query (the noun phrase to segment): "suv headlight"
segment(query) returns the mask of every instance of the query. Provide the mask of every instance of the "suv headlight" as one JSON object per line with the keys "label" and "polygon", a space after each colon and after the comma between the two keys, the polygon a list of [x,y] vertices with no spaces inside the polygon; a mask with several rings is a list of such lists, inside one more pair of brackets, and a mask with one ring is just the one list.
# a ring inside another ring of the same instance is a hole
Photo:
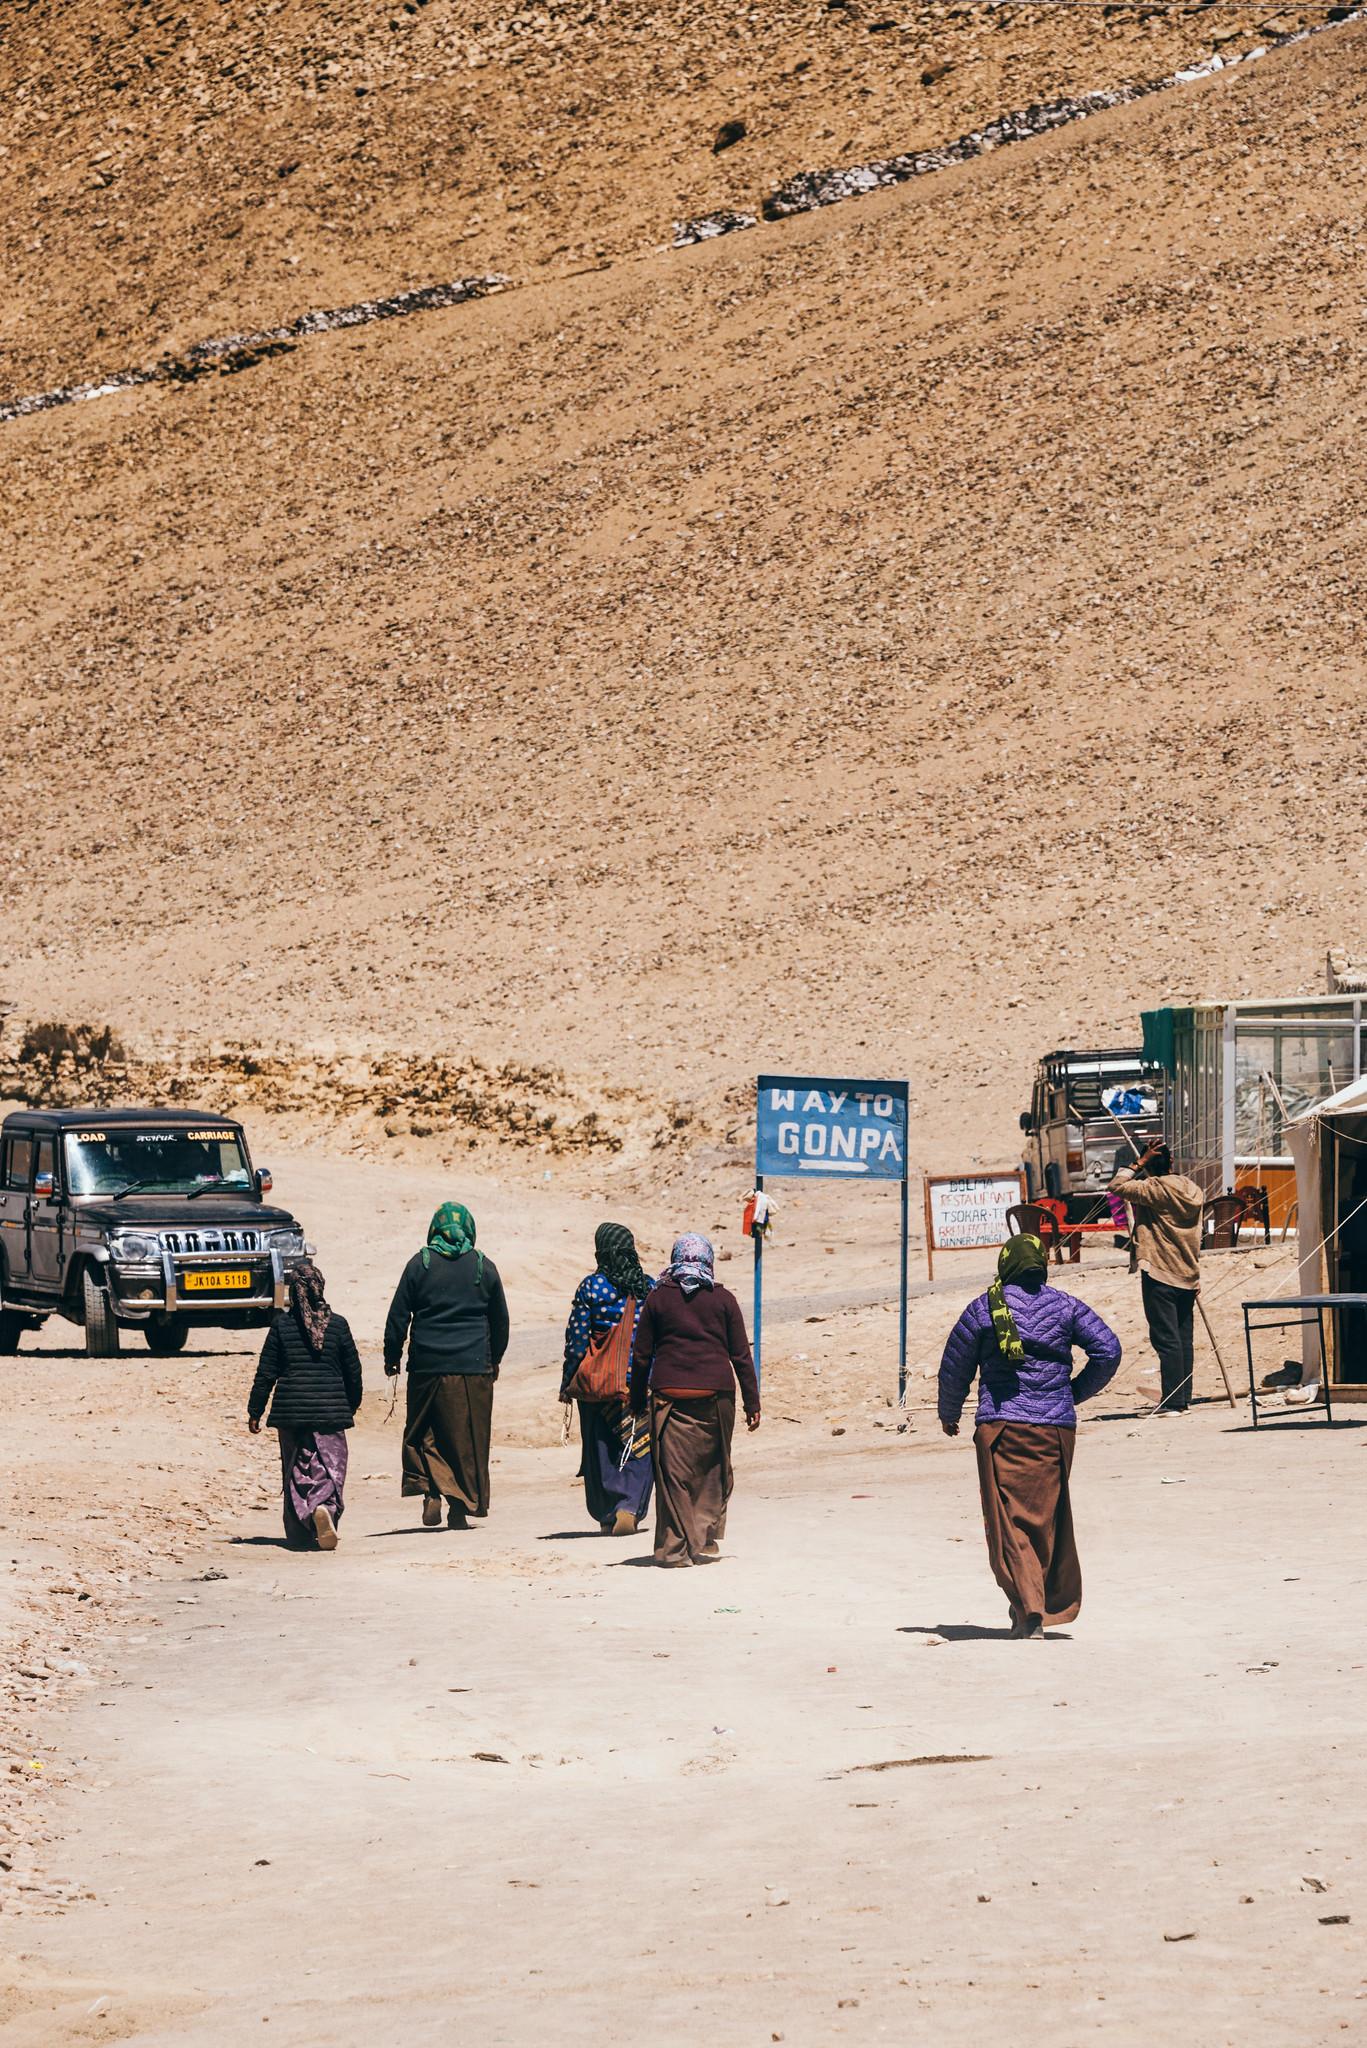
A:
{"label": "suv headlight", "polygon": [[111,1254],[116,1261],[144,1262],[158,1259],[160,1252],[158,1241],[154,1238],[136,1235],[122,1235],[112,1239],[110,1246]]}
{"label": "suv headlight", "polygon": [[305,1248],[302,1230],[296,1229],[278,1229],[268,1232],[266,1239],[267,1247],[286,1253],[302,1254]]}

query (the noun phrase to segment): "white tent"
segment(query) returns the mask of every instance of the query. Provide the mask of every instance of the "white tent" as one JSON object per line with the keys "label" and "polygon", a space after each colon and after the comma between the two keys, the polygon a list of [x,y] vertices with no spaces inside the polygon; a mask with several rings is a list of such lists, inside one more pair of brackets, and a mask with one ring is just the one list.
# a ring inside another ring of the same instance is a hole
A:
{"label": "white tent", "polygon": [[[1355,1244],[1367,1197],[1367,1074],[1295,1117],[1285,1130],[1296,1173],[1300,1259],[1300,1293],[1309,1295],[1340,1291],[1340,1263],[1345,1254],[1344,1225],[1349,1225]],[[1303,1378],[1319,1377],[1316,1333],[1312,1324],[1303,1329]],[[1344,1361],[1334,1360],[1334,1379],[1343,1380]]]}

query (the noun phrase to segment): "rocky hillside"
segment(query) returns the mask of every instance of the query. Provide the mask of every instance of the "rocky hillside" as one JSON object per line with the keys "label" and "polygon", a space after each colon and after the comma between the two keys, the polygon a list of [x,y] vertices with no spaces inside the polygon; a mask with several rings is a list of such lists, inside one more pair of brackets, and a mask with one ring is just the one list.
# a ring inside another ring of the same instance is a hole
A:
{"label": "rocky hillside", "polygon": [[46,1107],[159,1104],[202,1105],[230,1116],[270,1115],[282,1131],[381,1145],[434,1139],[446,1156],[468,1162],[471,1153],[510,1147],[599,1164],[608,1161],[637,1165],[642,1155],[686,1145],[693,1119],[678,1107],[623,1090],[599,1089],[592,1100],[557,1070],[508,1062],[495,1069],[469,1058],[341,1051],[334,1047],[268,1052],[257,1046],[195,1043],[131,1050],[108,1028],[46,1023],[0,1034],[0,1102]]}
{"label": "rocky hillside", "polygon": [[1028,102],[1165,73],[1214,49],[1237,50],[1325,11],[1225,0],[1213,5],[884,5],[881,0],[648,0],[555,0],[507,15],[475,0],[226,0],[9,0],[0,13],[0,88],[5,106],[0,252],[7,286],[0,312],[1,401],[181,351],[204,336],[278,325],[304,312],[479,272],[527,278],[642,254],[668,240],[673,219],[721,208],[750,208],[795,172],[936,144]]}
{"label": "rocky hillside", "polygon": [[1366,533],[1362,166],[1367,36],[1356,26],[906,187],[753,232],[389,325],[310,339],[233,377],[125,394],[0,429],[5,492],[15,534],[0,724],[10,818],[6,991],[23,1016],[107,1017],[131,1042],[341,1043],[591,1077],[578,1115],[606,1084],[722,1115],[726,1093],[767,1063],[911,1074],[920,1158],[1009,1157],[1028,1063],[1058,1040],[1134,1039],[1139,1006],[1167,992],[1278,993],[1321,985],[1326,943],[1361,927],[1360,835],[1367,743],[1360,642]]}

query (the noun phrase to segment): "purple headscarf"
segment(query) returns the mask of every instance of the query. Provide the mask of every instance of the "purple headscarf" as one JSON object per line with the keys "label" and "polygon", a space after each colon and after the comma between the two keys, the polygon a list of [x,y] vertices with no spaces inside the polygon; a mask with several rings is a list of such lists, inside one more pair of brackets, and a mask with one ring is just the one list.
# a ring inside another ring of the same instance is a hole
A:
{"label": "purple headscarf", "polygon": [[711,1242],[703,1235],[696,1233],[686,1233],[675,1240],[667,1274],[678,1282],[687,1298],[703,1287],[711,1290],[714,1285],[714,1251]]}

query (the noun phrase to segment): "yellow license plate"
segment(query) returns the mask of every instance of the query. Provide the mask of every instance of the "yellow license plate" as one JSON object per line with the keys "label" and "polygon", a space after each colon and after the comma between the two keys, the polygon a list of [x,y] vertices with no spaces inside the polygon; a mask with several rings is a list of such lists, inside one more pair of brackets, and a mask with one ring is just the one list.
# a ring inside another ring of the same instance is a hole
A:
{"label": "yellow license plate", "polygon": [[235,1290],[249,1290],[251,1285],[251,1273],[245,1270],[228,1269],[187,1272],[181,1275],[180,1284],[186,1292],[219,1292]]}

